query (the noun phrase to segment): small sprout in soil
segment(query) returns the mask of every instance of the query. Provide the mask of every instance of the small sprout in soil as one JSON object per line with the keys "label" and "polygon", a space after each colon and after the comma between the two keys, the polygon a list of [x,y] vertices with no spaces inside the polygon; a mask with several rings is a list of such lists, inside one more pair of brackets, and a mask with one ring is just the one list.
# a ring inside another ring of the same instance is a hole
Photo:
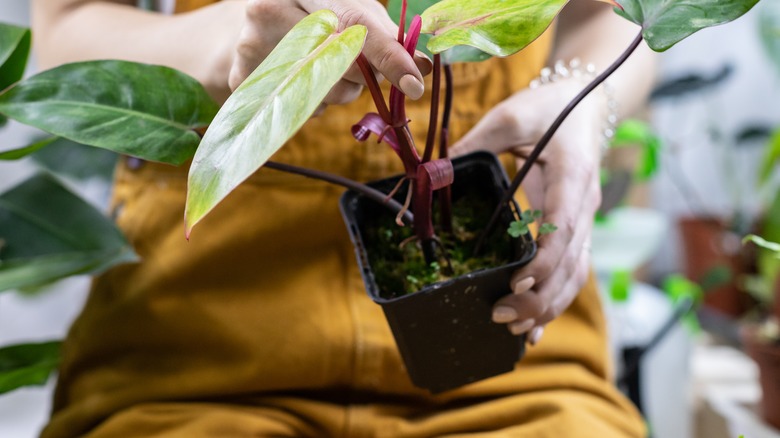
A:
{"label": "small sprout in soil", "polygon": [[[512,237],[517,238],[529,232],[529,225],[540,219],[543,215],[540,210],[529,210],[531,209],[521,212],[520,219],[515,221],[511,222],[506,232]],[[551,233],[557,230],[557,228],[554,224],[546,223],[542,223],[539,229],[539,234],[542,235]]]}

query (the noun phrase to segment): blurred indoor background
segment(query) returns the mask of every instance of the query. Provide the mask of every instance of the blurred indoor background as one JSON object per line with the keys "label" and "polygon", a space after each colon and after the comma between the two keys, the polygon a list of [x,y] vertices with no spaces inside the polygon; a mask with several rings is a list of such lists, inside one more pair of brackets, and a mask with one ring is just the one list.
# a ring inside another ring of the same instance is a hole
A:
{"label": "blurred indoor background", "polygon": [[[752,11],[732,24],[702,31],[661,55],[659,85],[645,112],[637,116],[637,124],[617,133],[625,142],[615,147],[606,161],[605,200],[609,203],[598,219],[593,242],[595,265],[601,281],[606,309],[612,329],[616,374],[624,388],[641,406],[655,437],[780,437],[780,432],[765,423],[757,409],[761,395],[756,364],[742,350],[738,331],[743,323],[759,313],[758,299],[746,291],[752,271],[740,238],[757,229],[777,192],[778,166],[774,167],[774,184],[756,185],[771,133],[780,127],[780,67],[766,51],[760,35],[769,25],[780,42],[780,27],[765,23],[771,0],[764,0]],[[89,278],[72,278],[35,293],[0,292],[0,345],[61,338],[84,301]],[[53,381],[43,387],[22,389],[0,396],[0,437],[25,438],[35,436],[47,419]],[[109,191],[108,180],[102,176],[66,175],[65,183],[104,210]],[[47,165],[45,159],[0,162],[0,193]],[[40,133],[12,122],[0,129],[0,151],[27,144]],[[29,0],[1,0],[0,21],[29,26]],[[705,306],[698,312],[700,318],[680,317],[674,312],[686,310],[688,296],[693,298],[703,290]],[[713,248],[715,256],[695,253],[696,246]],[[693,235],[703,238],[696,244],[686,240]],[[36,72],[34,58],[27,74]]]}

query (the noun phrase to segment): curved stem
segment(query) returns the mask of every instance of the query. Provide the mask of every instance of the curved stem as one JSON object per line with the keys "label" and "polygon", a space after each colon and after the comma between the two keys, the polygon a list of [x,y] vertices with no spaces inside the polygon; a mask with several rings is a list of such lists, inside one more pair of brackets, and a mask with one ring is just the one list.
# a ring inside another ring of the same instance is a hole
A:
{"label": "curved stem", "polygon": [[[392,198],[388,198],[386,194],[380,191],[366,185],[344,177],[326,172],[271,161],[267,161],[263,167],[304,176],[309,178],[316,179],[342,186],[355,191],[389,208],[394,213],[402,212],[403,206]],[[404,220],[409,224],[413,223],[414,219],[411,212],[407,211],[403,214]]]}
{"label": "curved stem", "polygon": [[576,108],[581,101],[610,76],[625,62],[641,43],[643,39],[641,30],[629,46],[609,67],[586,86],[564,109],[558,116],[539,141],[516,175],[512,182],[494,211],[488,224],[479,239],[475,248],[475,253],[478,253],[486,237],[492,232],[505,205],[510,201],[535,162],[568,115]]}

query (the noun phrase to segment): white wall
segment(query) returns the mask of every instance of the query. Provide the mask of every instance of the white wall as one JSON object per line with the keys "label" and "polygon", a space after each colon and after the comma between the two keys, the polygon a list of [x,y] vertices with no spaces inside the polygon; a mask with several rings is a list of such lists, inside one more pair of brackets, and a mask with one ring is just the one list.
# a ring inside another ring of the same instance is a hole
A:
{"label": "white wall", "polygon": [[[758,34],[758,20],[762,7],[777,0],[764,0],[750,12],[736,21],[727,25],[703,30],[671,49],[662,56],[661,76],[665,78],[677,77],[690,72],[701,72],[711,76],[726,63],[732,64],[735,69],[730,79],[714,93],[688,98],[663,101],[653,107],[653,124],[674,151],[666,154],[662,165],[667,167],[653,183],[653,206],[674,218],[692,214],[669,177],[668,168],[676,165],[689,180],[703,202],[705,212],[722,217],[728,217],[735,208],[743,208],[754,217],[758,213],[760,197],[755,186],[757,164],[761,154],[761,143],[736,149],[733,144],[715,144],[708,138],[708,125],[715,125],[729,139],[747,125],[759,123],[780,126],[780,71],[769,62],[762,49]],[[676,231],[663,247],[652,268],[657,275],[679,271],[681,262],[678,252]]]}

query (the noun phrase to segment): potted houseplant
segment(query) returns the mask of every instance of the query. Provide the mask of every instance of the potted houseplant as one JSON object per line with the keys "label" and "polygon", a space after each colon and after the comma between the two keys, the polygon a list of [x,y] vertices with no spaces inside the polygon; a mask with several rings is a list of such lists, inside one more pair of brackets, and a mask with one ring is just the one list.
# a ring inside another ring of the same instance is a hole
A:
{"label": "potted houseplant", "polygon": [[780,278],[780,243],[768,241],[754,235],[749,235],[744,240],[753,242],[759,247],[764,258],[761,271],[761,277],[773,286],[771,295],[767,296],[766,307],[768,311],[768,315],[765,320],[759,323],[743,325],[740,333],[745,349],[758,365],[760,373],[760,381],[762,392],[761,412],[765,420],[774,427],[780,429],[780,412],[777,408],[780,403]]}
{"label": "potted houseplant", "polygon": [[[67,138],[150,160],[179,165],[196,152],[190,171],[186,213],[186,233],[248,176],[263,166],[345,185],[410,219],[426,265],[431,266],[443,255],[434,230],[432,208],[434,190],[444,191],[441,206],[450,203],[446,194],[457,170],[446,155],[446,123],[437,127],[438,98],[433,100],[429,140],[421,157],[411,143],[404,114],[404,95],[393,89],[386,103],[365,59],[360,54],[367,30],[359,25],[340,30],[336,15],[328,11],[318,11],[300,22],[232,96],[215,117],[215,106],[207,99],[197,99],[189,105],[169,106],[182,96],[161,96],[141,90],[159,90],[159,83],[170,85],[170,93],[201,96],[201,91],[169,69],[119,62],[85,63],[60,67],[7,88],[0,96],[0,114]],[[401,177],[411,195],[409,203],[415,215],[408,214],[408,207],[387,199],[387,194],[337,176],[268,161],[315,111],[323,97],[354,61],[362,68],[378,112],[363,119],[355,132],[364,138],[366,132],[374,132],[398,151],[406,173]],[[406,37],[401,26],[398,42],[411,52],[415,49],[420,31],[433,35],[426,46],[434,55],[434,79],[447,70],[442,64],[442,52],[466,45],[493,56],[506,56],[523,48],[547,28],[568,0],[536,0],[523,2],[447,0],[433,4],[411,22]],[[549,140],[575,106],[628,58],[644,38],[654,50],[663,51],[699,29],[733,20],[748,11],[759,0],[734,0],[725,7],[715,0],[701,0],[699,9],[650,0],[621,0],[614,4],[622,15],[641,26],[641,31],[623,54],[572,101],[543,136],[510,185],[502,190],[480,235],[487,236],[507,226],[520,238],[537,214],[516,212],[518,221],[510,225],[505,221],[511,198]],[[108,82],[101,83],[100,93],[77,85],[94,70],[112,71],[115,86],[121,82],[123,90],[137,90],[139,98],[127,103],[110,91]],[[114,129],[80,129],[118,118],[95,109],[120,108],[125,121],[121,134]],[[150,129],[144,123],[157,124],[156,138],[135,139],[132,134]],[[433,138],[438,130],[444,143],[438,158],[433,160]],[[41,105],[51,104],[56,97],[71,104],[40,111]],[[479,237],[474,245],[478,254],[487,238]],[[474,56],[474,50],[466,50],[468,60]],[[151,72],[156,74],[153,81],[146,76]],[[208,123],[211,127],[199,138]]]}

